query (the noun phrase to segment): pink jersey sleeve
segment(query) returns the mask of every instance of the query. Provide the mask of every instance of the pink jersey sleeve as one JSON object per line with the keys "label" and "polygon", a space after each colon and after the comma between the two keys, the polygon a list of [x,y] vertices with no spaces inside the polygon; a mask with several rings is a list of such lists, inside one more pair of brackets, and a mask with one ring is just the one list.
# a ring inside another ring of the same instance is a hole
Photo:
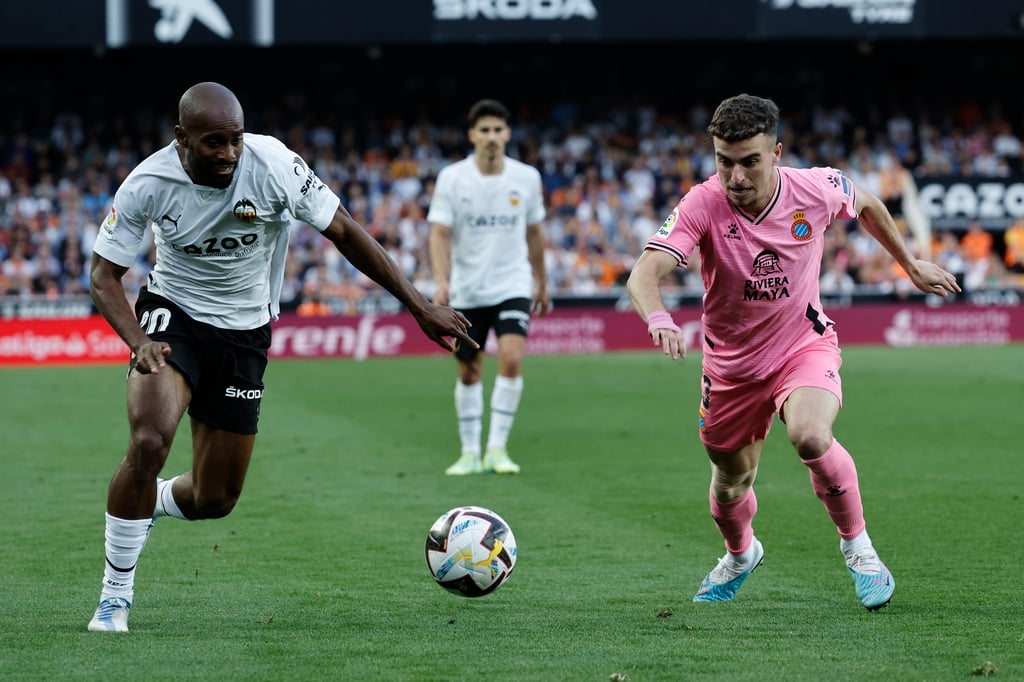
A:
{"label": "pink jersey sleeve", "polygon": [[[718,182],[716,175],[704,182],[692,188],[681,200],[646,244],[646,248],[664,251],[675,257],[679,264],[685,267],[693,250],[701,241],[711,222],[708,212],[708,203]],[[709,183],[716,183],[709,187]]]}

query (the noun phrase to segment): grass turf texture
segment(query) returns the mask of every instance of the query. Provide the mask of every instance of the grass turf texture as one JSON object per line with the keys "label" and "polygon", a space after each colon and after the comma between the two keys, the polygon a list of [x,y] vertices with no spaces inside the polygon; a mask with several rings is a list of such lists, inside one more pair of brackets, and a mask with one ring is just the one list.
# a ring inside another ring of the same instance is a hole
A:
{"label": "grass turf texture", "polygon": [[[870,614],[857,601],[832,527],[778,421],[766,445],[757,485],[760,507],[755,525],[767,557],[732,603],[692,604],[692,595],[723,549],[707,510],[708,467],[695,430],[700,358],[672,363],[657,353],[528,358],[525,394],[509,450],[523,468],[521,476],[444,477],[443,470],[459,454],[452,402],[454,363],[447,358],[271,362],[256,451],[242,501],[227,519],[189,524],[161,518],[140,560],[129,635],[90,634],[84,630],[99,595],[106,485],[127,441],[122,368],[0,370],[3,393],[3,551],[0,555],[0,679],[122,679],[605,680],[620,672],[632,680],[801,679],[958,680],[991,663],[1000,679],[1024,679],[1024,566],[1021,439],[1024,345],[1006,347],[909,349],[849,348],[844,353],[845,406],[834,430],[858,462],[869,531],[899,583],[892,606]],[[441,512],[464,503],[490,507],[509,520],[520,546],[520,560],[510,581],[489,597],[470,601],[434,585],[422,559],[425,532]],[[190,445],[186,419],[164,473],[176,473],[189,466]],[[488,359],[485,385],[489,396],[495,365]]]}

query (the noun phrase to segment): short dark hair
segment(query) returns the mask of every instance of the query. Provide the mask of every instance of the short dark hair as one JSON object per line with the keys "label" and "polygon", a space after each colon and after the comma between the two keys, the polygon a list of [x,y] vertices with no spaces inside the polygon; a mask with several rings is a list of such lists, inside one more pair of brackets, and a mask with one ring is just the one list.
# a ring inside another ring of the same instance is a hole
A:
{"label": "short dark hair", "polygon": [[480,118],[491,116],[499,118],[508,123],[510,116],[509,110],[500,102],[494,99],[483,99],[478,101],[470,108],[467,119],[470,128],[474,127]]}
{"label": "short dark hair", "polygon": [[779,119],[779,108],[772,100],[747,94],[741,94],[723,100],[716,109],[707,130],[712,136],[730,143],[742,141],[763,133],[773,141],[777,140],[777,134]]}

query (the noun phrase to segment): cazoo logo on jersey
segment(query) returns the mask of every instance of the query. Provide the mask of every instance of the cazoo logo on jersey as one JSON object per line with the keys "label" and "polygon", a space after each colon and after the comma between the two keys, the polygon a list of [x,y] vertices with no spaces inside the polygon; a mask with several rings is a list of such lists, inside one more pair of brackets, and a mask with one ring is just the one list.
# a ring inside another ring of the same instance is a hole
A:
{"label": "cazoo logo on jersey", "polygon": [[434,0],[434,18],[438,20],[470,20],[480,18],[496,20],[561,20],[579,18],[592,21],[597,19],[598,14],[592,0]]}

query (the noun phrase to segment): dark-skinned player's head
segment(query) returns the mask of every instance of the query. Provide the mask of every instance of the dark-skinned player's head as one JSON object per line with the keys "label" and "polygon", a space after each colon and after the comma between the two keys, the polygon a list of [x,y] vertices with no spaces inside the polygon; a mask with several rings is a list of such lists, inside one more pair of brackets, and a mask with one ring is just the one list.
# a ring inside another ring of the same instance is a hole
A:
{"label": "dark-skinned player's head", "polygon": [[243,150],[244,116],[240,102],[231,90],[216,82],[203,82],[192,86],[180,98],[178,110],[178,122],[174,130],[176,139],[182,151],[182,163],[190,178],[197,184],[218,188],[227,188],[232,182],[236,167]]}

